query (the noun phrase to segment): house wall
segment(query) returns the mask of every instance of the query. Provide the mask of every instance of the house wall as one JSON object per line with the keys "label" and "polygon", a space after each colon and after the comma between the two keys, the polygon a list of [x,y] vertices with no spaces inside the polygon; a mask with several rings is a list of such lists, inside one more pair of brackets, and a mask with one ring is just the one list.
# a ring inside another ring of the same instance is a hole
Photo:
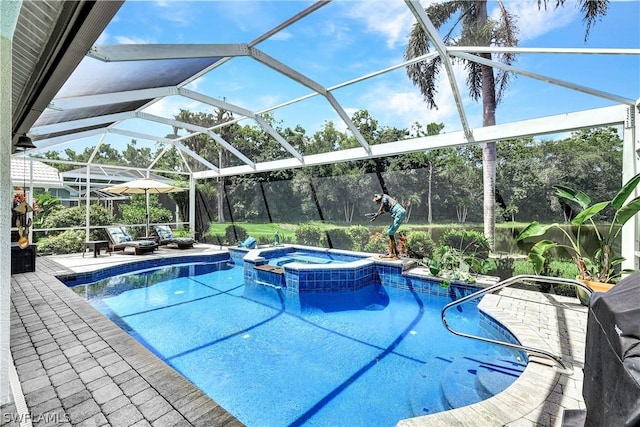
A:
{"label": "house wall", "polygon": [[10,258],[11,254],[10,237],[10,229],[11,211],[7,207],[12,204],[11,167],[12,135],[11,136],[12,122],[12,40],[22,2],[21,0],[2,0],[0,4],[0,206],[4,207],[0,211],[0,406],[11,401],[11,392],[9,382],[9,366],[11,362],[11,358],[9,342],[10,338],[10,306],[11,276]]}

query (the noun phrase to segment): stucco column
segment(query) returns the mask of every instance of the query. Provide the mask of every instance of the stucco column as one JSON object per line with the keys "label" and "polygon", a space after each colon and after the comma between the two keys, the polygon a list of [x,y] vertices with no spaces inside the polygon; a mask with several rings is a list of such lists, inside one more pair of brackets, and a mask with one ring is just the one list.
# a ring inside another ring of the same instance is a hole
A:
{"label": "stucco column", "polygon": [[[640,172],[640,99],[638,99],[635,106],[628,106],[623,128],[623,175],[622,179],[624,183]],[[640,213],[625,224],[621,233],[621,253],[625,260],[622,265],[622,269],[636,270],[640,268]],[[635,194],[632,197],[640,196],[640,190],[636,190]]]}
{"label": "stucco column", "polygon": [[22,0],[1,0],[0,5],[0,405],[7,403],[12,400],[8,377],[10,358],[10,314],[11,266],[10,230],[12,194],[11,178],[10,174],[12,130],[12,41]]}

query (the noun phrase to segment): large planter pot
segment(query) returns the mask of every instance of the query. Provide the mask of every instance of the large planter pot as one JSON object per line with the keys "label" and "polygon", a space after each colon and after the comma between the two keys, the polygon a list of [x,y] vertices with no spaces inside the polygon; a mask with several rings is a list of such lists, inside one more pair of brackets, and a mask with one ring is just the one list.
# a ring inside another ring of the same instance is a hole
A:
{"label": "large planter pot", "polygon": [[[611,289],[615,285],[612,283],[605,283],[586,280],[578,278],[576,279],[578,280],[586,285],[595,292],[606,292]],[[576,287],[576,294],[582,305],[588,306],[590,301],[590,296],[583,288]]]}

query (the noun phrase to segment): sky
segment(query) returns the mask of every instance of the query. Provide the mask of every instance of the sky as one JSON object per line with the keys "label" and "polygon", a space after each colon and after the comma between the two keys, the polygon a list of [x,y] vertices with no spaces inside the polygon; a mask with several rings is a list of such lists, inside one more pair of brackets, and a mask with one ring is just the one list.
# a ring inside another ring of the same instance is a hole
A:
{"label": "sky", "polygon": [[[402,0],[336,0],[257,45],[258,49],[326,88],[395,66],[402,62],[410,30],[416,20]],[[567,1],[564,7],[555,8],[556,0],[551,0],[546,10],[539,10],[536,0],[507,0],[502,2],[518,21],[519,47],[623,48],[636,49],[636,55],[520,54],[513,67],[567,81],[633,100],[640,99],[640,1],[611,1],[607,15],[596,22],[585,42],[585,26],[577,1]],[[313,4],[305,1],[127,1],[95,44],[166,43],[248,43]],[[331,92],[349,115],[363,108],[382,126],[410,129],[413,124],[443,123],[445,132],[461,130],[461,124],[446,74],[441,72],[438,86],[437,109],[429,110],[416,87],[408,80],[404,67]],[[231,60],[190,83],[188,88],[254,111],[262,111],[309,94],[311,90],[248,58],[239,57]],[[500,123],[613,105],[612,101],[570,90],[518,75],[512,81],[496,113],[496,122]],[[330,120],[342,131],[346,126],[324,97],[316,96],[273,111],[274,116],[284,128],[301,124],[311,135]],[[194,111],[213,112],[213,107],[175,96],[164,99],[144,111],[166,117],[174,117],[182,107]],[[454,65],[454,73],[470,124],[473,128],[482,124],[482,106],[470,98],[465,84],[466,74],[462,65]],[[152,125],[131,121],[120,127],[139,130]],[[497,2],[489,2],[489,14],[495,18]]]}

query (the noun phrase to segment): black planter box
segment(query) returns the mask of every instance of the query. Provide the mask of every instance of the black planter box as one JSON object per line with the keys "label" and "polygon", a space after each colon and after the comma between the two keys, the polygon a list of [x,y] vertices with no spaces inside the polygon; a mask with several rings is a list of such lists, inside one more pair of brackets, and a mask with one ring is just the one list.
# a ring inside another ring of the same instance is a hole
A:
{"label": "black planter box", "polygon": [[15,274],[35,271],[36,257],[36,245],[28,245],[30,246],[22,250],[16,243],[12,243],[11,250],[11,274]]}

